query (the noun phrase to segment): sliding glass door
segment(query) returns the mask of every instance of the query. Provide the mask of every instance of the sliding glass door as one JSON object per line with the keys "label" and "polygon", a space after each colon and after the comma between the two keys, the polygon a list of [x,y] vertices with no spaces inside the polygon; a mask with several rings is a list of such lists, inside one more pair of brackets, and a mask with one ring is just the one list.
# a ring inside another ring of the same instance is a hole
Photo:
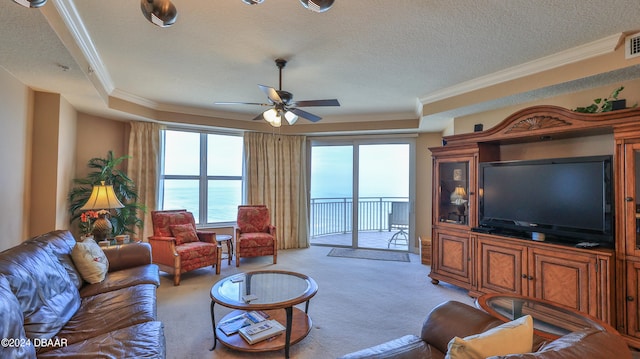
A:
{"label": "sliding glass door", "polygon": [[353,178],[353,145],[335,145],[333,146],[313,146],[311,153],[311,173],[310,180],[311,184],[310,199],[310,228],[311,244],[315,239],[322,244],[344,246],[352,246],[352,238]]}
{"label": "sliding glass door", "polygon": [[310,184],[310,240],[311,244],[406,251],[412,247],[413,240],[412,221],[412,185],[413,141],[409,139],[389,139],[376,141],[324,142],[313,141],[311,149]]}
{"label": "sliding glass door", "polygon": [[410,151],[409,144],[369,144],[358,146],[358,199],[357,214],[358,224],[357,247],[364,248],[389,249],[407,251],[409,243],[409,163]]}

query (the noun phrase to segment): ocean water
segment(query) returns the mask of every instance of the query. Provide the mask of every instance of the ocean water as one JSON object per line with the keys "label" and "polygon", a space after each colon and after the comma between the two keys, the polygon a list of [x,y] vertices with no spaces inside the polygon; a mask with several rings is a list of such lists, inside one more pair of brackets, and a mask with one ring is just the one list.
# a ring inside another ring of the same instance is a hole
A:
{"label": "ocean water", "polygon": [[[207,223],[218,222],[232,222],[236,220],[237,211],[237,207],[242,201],[242,186],[241,181],[233,180],[216,180],[209,181],[208,192],[209,201],[208,205],[207,218]],[[199,194],[198,181],[194,180],[165,180],[163,209],[179,209],[184,208],[193,213],[195,218],[199,218]]]}
{"label": "ocean water", "polygon": [[[359,192],[361,213],[378,218],[385,218],[379,214],[385,214],[388,210],[391,201],[406,200],[409,195],[409,144],[395,144],[391,145],[373,145],[359,146]],[[340,212],[349,211],[351,199],[353,195],[353,146],[314,146],[312,152],[310,181],[311,185],[310,196],[319,207],[310,210],[315,214],[323,212],[328,205],[319,205],[323,202],[336,202]],[[238,180],[210,180],[208,187],[207,223],[220,222],[232,222],[236,220],[237,207],[242,201],[242,183]],[[192,212],[199,219],[199,189],[197,180],[165,180],[163,209],[184,208]],[[327,221],[335,222],[336,213],[327,213],[319,217],[312,216],[312,227]],[[377,220],[369,226],[377,228],[383,224],[381,220]],[[361,218],[361,223],[371,222]]]}

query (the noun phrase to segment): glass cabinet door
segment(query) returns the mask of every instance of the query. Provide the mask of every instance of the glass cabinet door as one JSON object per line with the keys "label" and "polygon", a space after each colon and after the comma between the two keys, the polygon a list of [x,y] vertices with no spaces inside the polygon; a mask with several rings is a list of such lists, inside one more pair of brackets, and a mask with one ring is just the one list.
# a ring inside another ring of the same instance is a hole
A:
{"label": "glass cabinet door", "polygon": [[439,188],[438,205],[437,212],[439,222],[441,222],[464,225],[469,225],[469,161],[462,161],[460,162],[441,162],[438,168]]}
{"label": "glass cabinet door", "polygon": [[624,239],[625,250],[627,254],[636,256],[640,255],[640,160],[640,143],[630,143],[625,146],[625,157],[624,166],[622,170],[617,173],[624,178],[624,191],[623,204],[625,211],[624,215],[625,219],[623,225],[625,241]]}
{"label": "glass cabinet door", "polygon": [[640,250],[640,198],[638,198],[638,194],[640,194],[640,144],[633,144],[633,165],[634,177],[628,176],[626,181],[630,181],[633,185],[633,192],[628,194],[627,200],[632,199],[633,207],[631,211],[634,215],[635,230],[634,231],[634,242],[632,248],[635,252]]}

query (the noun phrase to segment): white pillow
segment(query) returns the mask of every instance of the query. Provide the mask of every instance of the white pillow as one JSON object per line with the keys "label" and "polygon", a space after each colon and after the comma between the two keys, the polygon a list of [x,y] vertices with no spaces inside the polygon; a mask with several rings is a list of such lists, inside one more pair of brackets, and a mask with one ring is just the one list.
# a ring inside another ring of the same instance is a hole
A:
{"label": "white pillow", "polygon": [[109,264],[105,254],[98,244],[92,238],[88,238],[81,242],[77,242],[72,251],[72,258],[77,269],[85,281],[92,284],[101,282],[105,277],[108,270]]}
{"label": "white pillow", "polygon": [[527,353],[531,352],[533,343],[533,321],[531,316],[528,315],[506,323],[481,333],[463,338],[455,337],[448,343],[448,350],[445,359],[483,359],[489,357],[498,355],[519,354]]}

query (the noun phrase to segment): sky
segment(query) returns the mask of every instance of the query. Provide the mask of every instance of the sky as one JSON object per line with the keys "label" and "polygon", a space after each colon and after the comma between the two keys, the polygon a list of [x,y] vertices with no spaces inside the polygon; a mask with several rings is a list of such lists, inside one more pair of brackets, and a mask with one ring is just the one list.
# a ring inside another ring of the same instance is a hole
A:
{"label": "sky", "polygon": [[[183,174],[198,175],[200,158],[200,134],[192,132],[166,131],[166,146],[172,150],[165,152],[165,174]],[[235,136],[208,134],[208,163],[207,165],[208,175],[235,176],[242,176],[242,156],[243,138],[240,136]]]}
{"label": "sky", "polygon": [[[409,197],[409,144],[384,144],[382,145],[359,145],[359,197]],[[342,197],[352,197],[353,163],[353,146],[314,146],[312,150],[311,163],[311,198]]]}

